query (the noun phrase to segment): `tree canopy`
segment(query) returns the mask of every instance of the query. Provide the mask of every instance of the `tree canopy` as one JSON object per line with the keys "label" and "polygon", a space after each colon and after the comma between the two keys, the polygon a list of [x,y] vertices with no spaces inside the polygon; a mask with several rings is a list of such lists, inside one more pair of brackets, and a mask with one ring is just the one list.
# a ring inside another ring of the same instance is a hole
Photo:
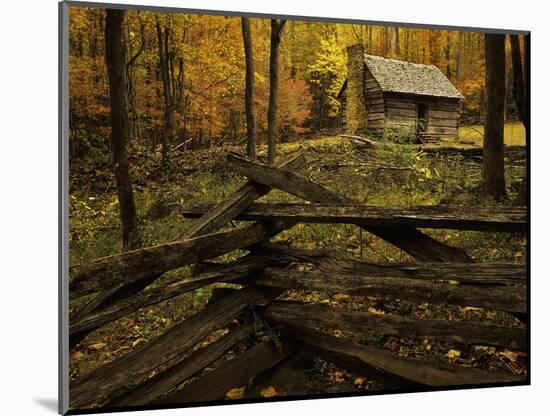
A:
{"label": "tree canopy", "polygon": [[[240,18],[205,15],[128,11],[122,31],[127,50],[128,104],[132,138],[154,147],[161,143],[164,116],[163,67],[167,68],[169,85],[172,96],[170,136],[178,141],[201,137],[205,140],[227,137],[239,142],[246,137],[245,86],[245,59]],[[287,21],[279,50],[279,90],[278,133],[282,138],[324,128],[337,127],[340,104],[336,97],[346,77],[346,47],[359,42],[367,53],[409,61],[437,65],[464,95],[463,120],[482,121],[484,93],[484,41],[481,33],[409,28],[393,28],[378,26]],[[78,157],[103,144],[109,133],[108,82],[104,60],[104,37],[105,9],[71,7],[70,12],[70,64],[71,146],[72,156]],[[250,25],[253,44],[256,124],[259,141],[266,139],[269,89],[270,19],[250,18]],[[512,90],[512,68],[510,48],[507,42],[507,115],[516,114]],[[161,32],[166,63],[162,65],[158,39],[157,22]]]}

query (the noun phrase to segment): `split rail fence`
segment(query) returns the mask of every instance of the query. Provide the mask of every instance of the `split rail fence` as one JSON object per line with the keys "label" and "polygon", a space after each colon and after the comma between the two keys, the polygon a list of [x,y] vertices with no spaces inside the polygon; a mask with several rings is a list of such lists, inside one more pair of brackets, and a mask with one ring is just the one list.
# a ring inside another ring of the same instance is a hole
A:
{"label": "split rail fence", "polygon": [[[248,178],[248,182],[218,205],[187,208],[184,215],[198,218],[176,241],[102,258],[70,268],[70,299],[95,293],[94,299],[70,317],[70,344],[72,349],[92,331],[140,309],[217,282],[239,283],[242,287],[212,301],[201,311],[175,325],[159,336],[70,383],[70,408],[77,409],[101,405],[109,408],[161,404],[179,404],[223,399],[228,390],[247,384],[256,376],[280,365],[284,360],[301,351],[307,351],[355,374],[379,375],[417,386],[487,385],[504,382],[522,382],[525,378],[508,372],[488,371],[399,356],[391,352],[329,335],[317,328],[435,340],[470,345],[477,344],[520,349],[527,349],[526,329],[479,322],[413,318],[396,315],[384,315],[314,304],[276,300],[286,289],[298,289],[357,295],[388,296],[413,302],[470,306],[507,312],[525,322],[527,309],[526,265],[474,263],[464,251],[436,240],[416,228],[436,228],[526,233],[526,208],[478,208],[443,206],[406,208],[387,208],[361,205],[318,184],[297,173],[305,163],[303,155],[293,155],[278,166],[269,166],[236,154],[228,154],[228,165],[233,171]],[[416,259],[416,263],[368,263],[340,251],[301,249],[268,241],[276,235],[300,222],[354,224],[399,248]],[[257,344],[211,371],[201,372],[238,343],[254,335],[254,323],[249,319],[252,311],[267,321],[282,327],[280,342],[265,341]],[[164,286],[144,289],[167,271],[197,263],[203,266],[197,274]],[[254,202],[274,188],[296,195],[308,202],[299,204],[271,204]],[[231,263],[204,262],[237,249],[248,249],[248,254]],[[202,348],[193,348],[218,329],[230,326],[237,319],[241,324],[233,326],[224,336]],[[227,231],[218,231],[234,219],[252,223]]]}

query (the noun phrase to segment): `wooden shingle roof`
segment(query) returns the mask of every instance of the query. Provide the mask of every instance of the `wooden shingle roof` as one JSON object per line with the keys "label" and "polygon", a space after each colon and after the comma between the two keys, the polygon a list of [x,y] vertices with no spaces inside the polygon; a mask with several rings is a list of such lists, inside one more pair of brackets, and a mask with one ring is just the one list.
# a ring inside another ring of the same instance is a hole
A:
{"label": "wooden shingle roof", "polygon": [[369,55],[365,54],[364,62],[384,92],[392,92],[428,96],[452,98],[464,98],[461,94],[444,74],[434,65],[430,65],[420,64],[384,58],[379,56]]}

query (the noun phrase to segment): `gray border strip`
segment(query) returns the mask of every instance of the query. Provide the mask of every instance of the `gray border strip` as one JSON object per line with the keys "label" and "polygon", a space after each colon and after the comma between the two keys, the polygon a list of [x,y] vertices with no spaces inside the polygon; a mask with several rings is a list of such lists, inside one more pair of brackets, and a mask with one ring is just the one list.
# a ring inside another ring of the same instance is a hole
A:
{"label": "gray border strip", "polygon": [[58,239],[59,251],[58,266],[59,272],[58,295],[59,308],[58,373],[58,413],[65,414],[69,409],[69,279],[69,153],[68,149],[69,141],[68,133],[69,129],[69,4],[61,1],[58,5],[58,28],[59,32],[58,47],[58,71],[59,77],[58,94],[58,118],[59,128],[58,161],[59,165],[58,176],[58,199],[59,231]]}
{"label": "gray border strip", "polygon": [[228,11],[201,9],[195,9],[172,7],[143,5],[127,4],[118,4],[95,2],[89,2],[66,0],[65,3],[72,7],[106,8],[130,10],[138,10],[171,13],[181,13],[200,14],[216,16],[226,16],[260,18],[277,18],[289,20],[332,23],[384,26],[397,26],[407,28],[412,28],[442,30],[449,30],[490,33],[493,34],[505,34],[526,35],[531,32],[527,30],[488,28],[453,26],[433,24],[426,24],[397,22],[377,21],[353,19],[289,15],[270,14],[254,13],[242,11]]}

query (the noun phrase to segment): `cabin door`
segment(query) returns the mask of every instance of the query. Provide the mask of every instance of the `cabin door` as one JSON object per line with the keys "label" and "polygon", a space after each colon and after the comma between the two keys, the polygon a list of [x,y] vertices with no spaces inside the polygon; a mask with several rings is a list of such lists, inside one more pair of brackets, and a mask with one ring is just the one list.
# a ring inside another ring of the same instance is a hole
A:
{"label": "cabin door", "polygon": [[427,104],[419,103],[417,103],[416,129],[417,137],[423,136],[421,135],[426,132],[428,120],[428,108]]}

